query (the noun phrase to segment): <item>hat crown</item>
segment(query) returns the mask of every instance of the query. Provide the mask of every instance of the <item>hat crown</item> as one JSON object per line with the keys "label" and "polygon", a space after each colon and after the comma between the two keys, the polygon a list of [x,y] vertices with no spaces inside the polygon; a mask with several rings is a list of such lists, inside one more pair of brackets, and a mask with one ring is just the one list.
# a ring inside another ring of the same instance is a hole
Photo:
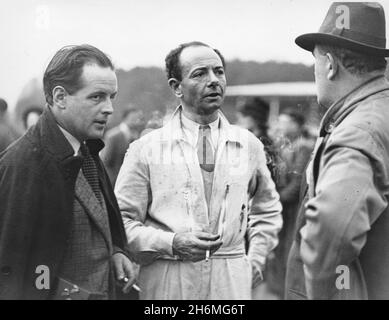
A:
{"label": "hat crown", "polygon": [[385,48],[386,44],[386,35],[385,26],[386,28],[384,9],[378,2],[334,2],[329,9],[327,14],[319,30],[319,33],[332,34],[332,35],[341,36],[350,40],[365,43],[365,44],[377,47]]}
{"label": "hat crown", "polygon": [[303,34],[295,39],[296,44],[306,50],[313,51],[316,44],[324,44],[338,46],[363,53],[378,56],[389,56],[389,51],[386,47],[386,26],[384,9],[378,2],[334,2],[330,7],[318,33]]}

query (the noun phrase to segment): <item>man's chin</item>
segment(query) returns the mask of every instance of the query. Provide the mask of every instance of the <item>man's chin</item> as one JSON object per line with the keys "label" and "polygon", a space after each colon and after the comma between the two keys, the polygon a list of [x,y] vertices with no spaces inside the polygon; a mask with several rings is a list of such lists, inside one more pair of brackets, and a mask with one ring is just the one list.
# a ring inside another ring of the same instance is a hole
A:
{"label": "man's chin", "polygon": [[221,108],[221,105],[217,104],[218,105],[214,104],[216,105],[210,105],[205,107],[201,109],[202,113],[202,114],[207,115],[211,115],[217,111]]}
{"label": "man's chin", "polygon": [[320,108],[327,109],[332,105],[332,103],[328,98],[324,97],[322,97],[318,96],[317,98],[317,102]]}

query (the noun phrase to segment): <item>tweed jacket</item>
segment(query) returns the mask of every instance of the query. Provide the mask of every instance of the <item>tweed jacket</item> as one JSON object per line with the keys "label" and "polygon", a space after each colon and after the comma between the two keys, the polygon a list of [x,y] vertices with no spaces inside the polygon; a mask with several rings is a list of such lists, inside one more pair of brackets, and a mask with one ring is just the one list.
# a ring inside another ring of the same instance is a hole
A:
{"label": "tweed jacket", "polygon": [[[75,186],[75,195],[71,232],[60,270],[59,276],[93,293],[98,294],[101,299],[115,299],[115,284],[113,271],[111,267],[111,257],[114,252],[106,207],[104,202],[100,203],[81,170],[79,171]],[[61,292],[58,292],[56,297],[60,297]]]}

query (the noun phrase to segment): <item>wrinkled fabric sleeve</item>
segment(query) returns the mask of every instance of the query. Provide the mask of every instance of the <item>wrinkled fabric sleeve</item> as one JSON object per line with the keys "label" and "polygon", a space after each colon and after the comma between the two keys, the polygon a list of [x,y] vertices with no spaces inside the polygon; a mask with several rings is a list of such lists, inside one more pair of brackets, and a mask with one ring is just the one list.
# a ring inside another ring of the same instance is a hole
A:
{"label": "wrinkled fabric sleeve", "polygon": [[[378,192],[372,166],[372,157],[378,156],[379,150],[369,133],[355,127],[338,133],[337,143],[328,141],[328,146],[323,152],[319,176],[316,187],[316,195],[307,202],[305,214],[306,224],[300,231],[302,239],[300,247],[301,257],[303,261],[307,294],[309,299],[331,299],[337,292],[336,285],[337,267],[343,265],[347,266],[358,257],[366,241],[366,237],[371,225],[381,214],[388,204],[384,197]],[[362,145],[369,146],[370,150],[362,150]]]}
{"label": "wrinkled fabric sleeve", "polygon": [[145,225],[147,215],[149,206],[152,200],[152,195],[150,185],[150,180],[149,169],[143,146],[142,141],[136,139],[130,146],[127,152],[118,176],[115,187],[115,191],[122,217],[128,241],[129,250],[133,259],[140,264],[148,264],[162,255],[166,255],[173,256],[172,247],[174,233],[161,230]]}
{"label": "wrinkled fabric sleeve", "polygon": [[279,198],[279,194],[277,192],[269,170],[266,165],[266,160],[263,145],[259,141],[254,150],[255,157],[251,160],[256,162],[256,168],[252,177],[249,190],[250,198],[250,210],[248,214],[248,218],[247,237],[249,245],[248,257],[251,263],[263,271],[267,255],[278,245],[278,233],[282,226],[282,218],[281,214],[282,208]]}

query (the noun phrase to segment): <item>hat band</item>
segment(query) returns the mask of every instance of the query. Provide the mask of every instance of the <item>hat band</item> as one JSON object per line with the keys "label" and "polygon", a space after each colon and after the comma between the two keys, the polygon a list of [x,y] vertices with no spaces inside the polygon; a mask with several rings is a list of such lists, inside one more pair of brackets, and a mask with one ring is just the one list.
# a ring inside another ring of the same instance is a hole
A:
{"label": "hat band", "polygon": [[360,32],[344,28],[334,28],[330,33],[330,34],[341,37],[345,38],[347,40],[356,41],[354,42],[359,42],[362,44],[381,48],[385,49],[386,45],[386,38],[377,37],[372,35],[368,35]]}

